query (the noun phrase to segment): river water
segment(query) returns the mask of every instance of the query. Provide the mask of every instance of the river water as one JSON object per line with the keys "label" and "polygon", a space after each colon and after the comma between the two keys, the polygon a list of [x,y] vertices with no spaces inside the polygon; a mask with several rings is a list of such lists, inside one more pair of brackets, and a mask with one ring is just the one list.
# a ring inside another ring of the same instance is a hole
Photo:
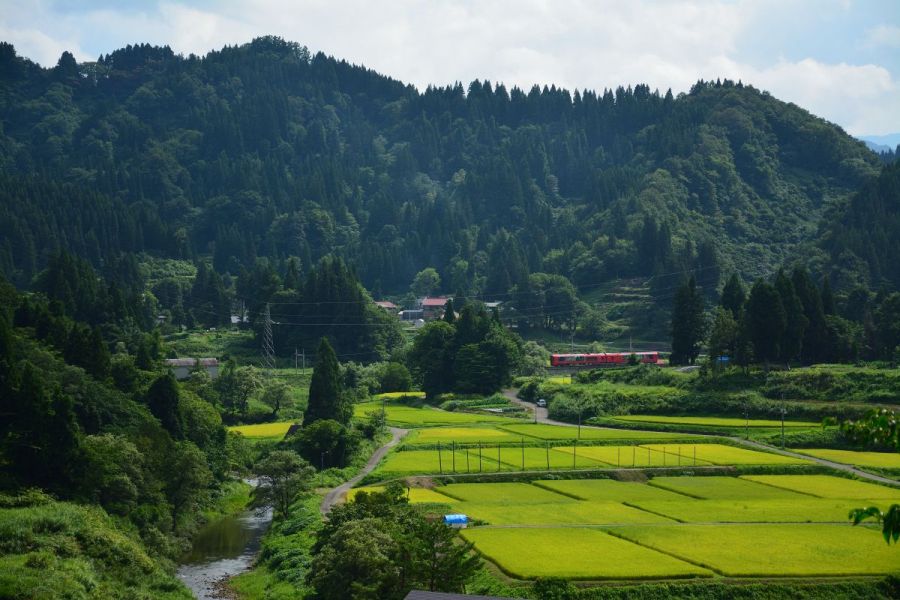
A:
{"label": "river water", "polygon": [[269,507],[263,512],[248,510],[238,515],[229,516],[212,522],[200,529],[194,538],[191,551],[183,557],[177,575],[185,585],[189,587],[198,600],[217,600],[230,597],[223,594],[220,586],[222,580],[249,570],[260,547],[260,542],[272,519],[272,511]]}

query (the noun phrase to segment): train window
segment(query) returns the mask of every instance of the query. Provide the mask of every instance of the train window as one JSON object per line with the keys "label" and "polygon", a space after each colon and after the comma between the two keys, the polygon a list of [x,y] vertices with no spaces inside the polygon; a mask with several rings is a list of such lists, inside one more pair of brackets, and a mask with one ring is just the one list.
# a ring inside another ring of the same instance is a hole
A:
{"label": "train window", "polygon": [[579,355],[575,357],[576,362],[577,361],[583,361],[585,356]]}

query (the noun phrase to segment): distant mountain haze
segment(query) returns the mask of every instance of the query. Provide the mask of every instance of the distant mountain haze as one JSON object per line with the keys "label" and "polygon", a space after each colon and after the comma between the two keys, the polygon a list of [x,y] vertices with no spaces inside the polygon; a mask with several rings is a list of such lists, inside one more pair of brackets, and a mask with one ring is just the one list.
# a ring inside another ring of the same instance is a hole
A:
{"label": "distant mountain haze", "polygon": [[[686,271],[694,271],[705,293],[712,293],[732,269],[748,280],[771,273],[781,265],[799,260],[828,270],[830,250],[817,242],[830,220],[882,168],[878,157],[839,127],[749,85],[731,81],[698,82],[689,93],[676,96],[641,84],[600,91],[571,91],[552,86],[522,90],[481,81],[420,91],[402,82],[273,36],[201,56],[179,57],[166,47],[132,45],[85,64],[64,53],[56,67],[47,70],[16,54],[11,44],[0,44],[0,269],[12,282],[25,287],[53,254],[64,248],[99,266],[124,252],[195,260],[209,258],[217,272],[236,275],[264,256],[281,270],[293,256],[303,272],[328,253],[343,257],[375,294],[403,294],[420,269],[437,268],[443,292],[500,298],[522,288],[529,273],[561,274],[582,290],[624,277],[654,278],[658,298],[666,298]],[[868,281],[873,273],[860,257],[848,278]]]}

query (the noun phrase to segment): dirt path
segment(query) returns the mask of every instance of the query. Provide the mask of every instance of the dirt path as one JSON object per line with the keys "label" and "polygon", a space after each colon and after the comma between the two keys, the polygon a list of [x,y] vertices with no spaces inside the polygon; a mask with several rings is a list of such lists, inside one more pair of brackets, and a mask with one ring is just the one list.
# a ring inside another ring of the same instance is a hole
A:
{"label": "dirt path", "polygon": [[[810,456],[737,437],[731,437],[723,435],[717,435],[689,434],[695,436],[726,438],[749,448],[771,452],[790,457],[808,460],[824,466],[852,474],[861,478],[887,485],[896,486],[900,485],[898,481],[861,470],[853,466],[824,459]],[[511,401],[530,410],[534,409],[537,413],[537,422],[547,424],[571,427],[577,427],[571,423],[553,420],[548,417],[548,409],[538,407],[533,404],[522,400],[518,398],[516,389],[508,389],[503,391],[503,395]],[[596,429],[616,429],[612,428],[583,425],[581,426]]]}
{"label": "dirt path", "polygon": [[377,449],[369,459],[363,469],[355,476],[346,482],[329,491],[324,497],[320,507],[321,514],[327,515],[335,504],[358,482],[365,476],[370,473],[391,448],[397,445],[408,432],[408,430],[394,427],[389,427],[392,437],[389,442]]}

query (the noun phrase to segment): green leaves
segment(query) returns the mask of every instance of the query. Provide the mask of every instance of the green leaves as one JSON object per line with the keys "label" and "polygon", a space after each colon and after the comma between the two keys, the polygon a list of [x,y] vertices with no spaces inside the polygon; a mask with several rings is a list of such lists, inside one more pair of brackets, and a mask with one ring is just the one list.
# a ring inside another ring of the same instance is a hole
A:
{"label": "green leaves", "polygon": [[878,507],[872,506],[865,508],[857,508],[850,511],[848,518],[852,520],[854,526],[866,520],[871,519],[882,523],[882,534],[887,544],[896,543],[900,540],[900,504],[892,504],[886,512],[882,512]]}

